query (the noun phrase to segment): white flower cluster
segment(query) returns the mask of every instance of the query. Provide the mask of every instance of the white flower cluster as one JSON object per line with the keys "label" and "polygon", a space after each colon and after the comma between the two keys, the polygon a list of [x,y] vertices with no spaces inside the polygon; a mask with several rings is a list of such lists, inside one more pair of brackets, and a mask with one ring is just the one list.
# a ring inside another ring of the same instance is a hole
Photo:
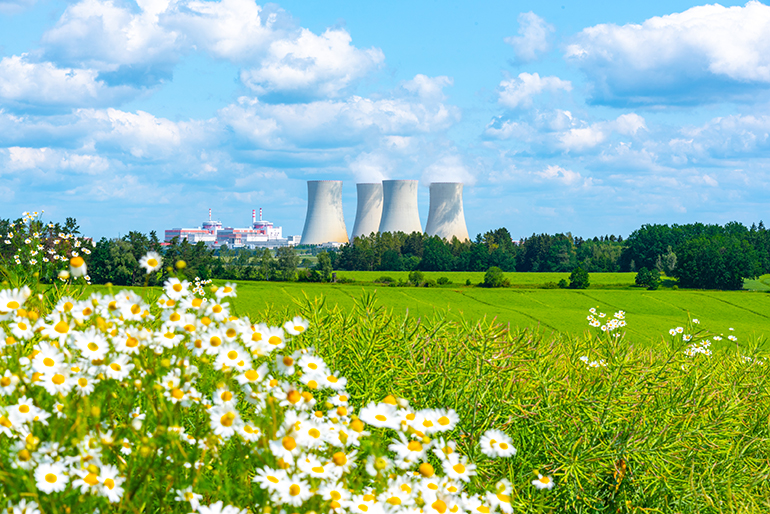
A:
{"label": "white flower cluster", "polygon": [[588,368],[592,368],[605,367],[608,365],[604,359],[597,360],[599,361],[594,360],[589,362],[589,360],[588,356],[581,356],[579,359],[585,363]]}
{"label": "white flower cluster", "polygon": [[606,313],[598,312],[596,308],[590,308],[589,310],[590,314],[587,316],[587,320],[592,327],[599,327],[604,332],[612,332],[618,329],[626,326],[625,315],[625,311],[619,311],[615,313],[613,317],[604,322],[599,320],[607,317]]}
{"label": "white flower cluster", "polygon": [[[387,514],[512,513],[510,481],[500,481],[494,491],[473,495],[463,490],[477,468],[445,434],[456,427],[460,419],[452,409],[413,409],[406,400],[388,396],[381,402],[368,404],[356,415],[346,390],[348,379],[331,370],[312,348],[282,353],[290,337],[303,334],[310,324],[299,316],[276,328],[233,316],[226,298],[235,296],[235,285],[210,286],[204,298],[204,280],[167,279],[163,294],[154,305],[130,290],[113,295],[94,293],[86,299],[61,298],[49,314],[41,315],[25,304],[32,294],[28,287],[0,291],[0,334],[5,371],[0,378],[0,441],[12,449],[0,467],[32,474],[30,486],[45,494],[74,490],[83,496],[124,502],[134,464],[154,452],[183,473],[227,465],[219,461],[220,450],[234,438],[244,447],[245,458],[255,457],[254,481],[268,496],[268,504],[296,510],[312,499],[324,501],[334,513]],[[193,481],[174,490],[177,501],[188,503],[196,512],[239,514],[246,510],[221,502],[208,491],[195,491]],[[510,436],[494,428],[481,435],[481,452],[494,459],[517,455]],[[88,397],[119,398],[118,391],[133,391],[126,398],[135,403],[117,417],[99,408],[100,400],[84,413]],[[369,483],[353,485],[347,480],[360,465],[371,478]],[[540,474],[532,484],[539,489],[551,489],[554,479]],[[39,509],[34,502],[8,505],[12,512]],[[175,441],[153,450],[150,446],[159,436]],[[53,434],[66,434],[62,440],[46,440]],[[73,425],[82,427],[79,433],[68,432]],[[195,427],[183,420],[203,420]],[[209,505],[200,504],[203,497],[211,498]],[[21,495],[36,497],[35,489]],[[385,435],[388,439],[384,445],[376,443]]]}
{"label": "white flower cluster", "polygon": [[684,351],[685,355],[692,357],[698,354],[702,354],[707,356],[711,356],[712,352],[710,348],[711,342],[708,340],[704,340],[702,341],[693,343],[687,347]]}

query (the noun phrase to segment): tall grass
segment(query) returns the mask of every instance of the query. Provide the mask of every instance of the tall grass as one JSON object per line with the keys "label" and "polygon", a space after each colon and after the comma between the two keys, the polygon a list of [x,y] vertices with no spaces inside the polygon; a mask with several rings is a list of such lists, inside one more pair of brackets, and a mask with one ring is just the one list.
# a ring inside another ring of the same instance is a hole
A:
{"label": "tall grass", "polygon": [[[680,333],[656,344],[641,343],[600,333],[588,336],[544,335],[528,330],[513,329],[487,320],[451,322],[442,314],[427,318],[395,316],[377,303],[375,295],[366,292],[350,311],[327,307],[322,299],[306,300],[300,310],[314,328],[303,341],[314,345],[328,363],[348,377],[348,390],[362,404],[392,394],[413,400],[415,408],[446,406],[455,409],[461,417],[460,445],[479,465],[475,485],[478,489],[505,476],[515,485],[512,502],[517,512],[678,512],[770,512],[770,405],[767,357],[758,350],[758,342],[726,347],[709,356],[700,353],[690,358],[683,351],[688,345]],[[481,433],[495,427],[512,436],[519,455],[503,462],[484,459],[475,445]],[[558,485],[548,495],[539,494],[528,485],[538,472],[554,475]],[[699,338],[698,326],[689,323],[683,333]],[[588,367],[581,357],[594,361],[605,360],[606,366]]]}

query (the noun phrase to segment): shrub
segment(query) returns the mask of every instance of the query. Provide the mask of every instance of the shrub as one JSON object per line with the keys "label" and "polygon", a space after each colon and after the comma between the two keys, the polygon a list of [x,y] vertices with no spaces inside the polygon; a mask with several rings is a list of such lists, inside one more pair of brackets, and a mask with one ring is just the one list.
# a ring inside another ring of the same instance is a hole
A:
{"label": "shrub", "polygon": [[389,276],[381,276],[373,281],[374,283],[378,283],[389,284],[395,282],[395,279]]}
{"label": "shrub", "polygon": [[472,283],[470,279],[466,279],[465,285],[468,286],[472,285]]}
{"label": "shrub", "polygon": [[589,287],[589,273],[578,266],[572,272],[569,278],[569,287],[573,289],[585,289]]}
{"label": "shrub", "polygon": [[452,284],[452,281],[448,278],[444,276],[440,277],[436,280],[437,284],[441,285],[445,285]]}
{"label": "shrub", "polygon": [[504,272],[500,268],[493,266],[488,269],[485,274],[483,283],[485,287],[491,288],[504,287],[506,278],[505,280]]}
{"label": "shrub", "polygon": [[408,278],[410,283],[415,286],[419,286],[423,283],[424,279],[424,274],[418,270],[414,270],[409,273]]}
{"label": "shrub", "polygon": [[643,266],[637,273],[635,280],[635,285],[645,287],[650,290],[657,290],[661,282],[660,273],[657,269],[649,270]]}
{"label": "shrub", "polygon": [[435,287],[438,285],[436,280],[430,278],[426,280],[425,280],[423,284],[421,284],[425,287]]}
{"label": "shrub", "polygon": [[558,283],[558,287],[564,289],[569,287],[569,284],[567,280],[562,278]]}
{"label": "shrub", "polygon": [[551,281],[547,282],[545,282],[542,287],[545,289],[556,289],[560,286],[555,282]]}
{"label": "shrub", "polygon": [[355,283],[355,280],[352,278],[344,276],[337,276],[336,281],[338,283],[342,284],[346,284]]}

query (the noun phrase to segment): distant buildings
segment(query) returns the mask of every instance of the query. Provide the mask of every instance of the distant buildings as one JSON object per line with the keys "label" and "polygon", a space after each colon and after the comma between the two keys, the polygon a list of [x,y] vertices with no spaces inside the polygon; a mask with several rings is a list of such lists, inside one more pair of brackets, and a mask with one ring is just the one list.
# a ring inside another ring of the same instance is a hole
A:
{"label": "distant buildings", "polygon": [[242,228],[224,227],[221,222],[211,219],[211,209],[209,209],[209,220],[203,222],[200,228],[177,228],[165,230],[165,242],[170,243],[173,238],[185,239],[191,244],[202,242],[211,247],[226,245],[231,248],[272,248],[284,246],[294,246],[300,243],[301,237],[297,235],[282,238],[282,227],[275,227],[271,221],[262,220],[262,209],[260,208],[259,221],[256,217],[256,210],[252,210],[252,223],[250,227]]}

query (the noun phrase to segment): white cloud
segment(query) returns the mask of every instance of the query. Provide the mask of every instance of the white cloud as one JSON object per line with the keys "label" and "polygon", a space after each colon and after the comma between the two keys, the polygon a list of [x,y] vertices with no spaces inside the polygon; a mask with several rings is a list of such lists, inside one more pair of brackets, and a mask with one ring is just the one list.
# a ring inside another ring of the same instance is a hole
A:
{"label": "white cloud", "polygon": [[205,141],[206,130],[205,121],[174,122],[164,118],[159,118],[142,111],[131,113],[115,109],[105,110],[82,110],[77,113],[82,118],[90,121],[94,124],[91,136],[100,148],[111,147],[127,152],[133,157],[154,160],[162,160],[178,154],[181,146],[186,145],[188,150],[205,143],[210,145],[215,143],[216,137]]}
{"label": "white cloud", "polygon": [[272,42],[283,37],[292,24],[289,16],[281,9],[273,5],[261,7],[252,0],[223,0],[219,1],[183,1],[173,5],[172,9],[163,19],[164,24],[179,31],[194,48],[206,51],[217,57],[224,58],[237,63],[253,62],[261,57]]}
{"label": "white cloud", "polygon": [[423,183],[428,184],[435,182],[461,182],[467,185],[474,185],[476,182],[476,177],[468,168],[464,163],[462,157],[456,154],[450,154],[442,157],[428,166],[424,171],[422,178]]}
{"label": "white cloud", "polygon": [[674,138],[671,142],[672,147],[681,153],[692,156],[705,155],[720,158],[726,158],[740,156],[747,157],[751,156],[766,155],[770,147],[770,115],[756,114],[758,115],[734,115],[715,118],[698,127],[685,127],[681,131],[685,138]]}
{"label": "white cloud", "polygon": [[644,118],[634,113],[630,113],[619,116],[616,120],[599,122],[584,127],[572,128],[565,132],[561,133],[558,137],[561,147],[567,151],[582,151],[588,149],[593,148],[607,140],[613,132],[629,136],[635,135],[640,129],[647,129]]}
{"label": "white cloud", "polygon": [[554,76],[550,76],[540,77],[538,73],[520,73],[518,77],[502,81],[498,87],[503,88],[499,91],[498,102],[503,105],[511,109],[532,107],[534,97],[545,92],[554,93],[560,90],[569,92],[573,89],[570,81],[562,80]]}
{"label": "white cloud", "polygon": [[379,182],[388,179],[392,170],[392,162],[383,152],[374,151],[372,152],[363,152],[350,163],[350,168],[354,176],[357,183]]}
{"label": "white cloud", "polygon": [[727,98],[744,98],[757,87],[770,88],[770,6],[751,0],[743,7],[724,7],[718,4],[693,7],[683,12],[649,19],[641,24],[602,24],[587,28],[578,34],[574,43],[568,46],[565,57],[584,71],[593,83],[593,101],[612,105],[635,104],[690,104],[723,101]]}
{"label": "white cloud", "polygon": [[46,32],[42,38],[44,55],[50,60],[72,66],[84,67],[117,74],[116,81],[130,74],[138,75],[147,74],[149,66],[159,66],[155,73],[165,75],[170,74],[170,67],[178,60],[180,48],[180,34],[160,25],[158,15],[167,10],[169,0],[142,0],[138,2],[140,11],[117,5],[110,0],[83,0],[67,7],[55,27]]}
{"label": "white cloud", "polygon": [[322,35],[317,35],[306,29],[302,29],[297,39],[281,39],[273,42],[267,51],[267,55],[256,69],[242,71],[241,80],[258,94],[274,92],[286,94],[299,94],[306,97],[336,97],[354,81],[360,78],[384,61],[384,55],[380,49],[373,48],[365,50],[358,49],[351,45],[352,37],[343,29],[328,29]]}
{"label": "white cloud", "polygon": [[331,145],[342,146],[359,143],[368,137],[397,136],[405,137],[421,133],[431,133],[447,129],[460,119],[460,110],[453,106],[434,102],[424,103],[398,90],[393,92],[392,98],[374,99],[352,96],[344,100],[324,100],[294,104],[276,104],[264,103],[252,98],[242,97],[237,104],[233,104],[219,111],[220,119],[234,130],[236,134],[264,148],[293,148],[303,145]]}
{"label": "white cloud", "polygon": [[11,15],[19,13],[33,6],[36,2],[36,0],[0,0],[0,14],[4,14]]}
{"label": "white cloud", "polygon": [[418,74],[412,79],[403,83],[402,87],[408,91],[418,96],[422,99],[428,101],[442,101],[446,99],[446,95],[443,92],[443,88],[453,85],[453,79],[449,77],[445,76],[429,77],[422,74]]}
{"label": "white cloud", "polygon": [[29,61],[26,53],[19,56],[4,57],[0,62],[0,98],[17,108],[64,108],[88,105],[103,105],[129,98],[135,94],[135,90],[125,87],[110,88],[97,79],[96,70],[69,68],[58,68],[50,62],[36,63]]}
{"label": "white cloud", "polygon": [[98,155],[82,154],[46,147],[39,148],[21,147],[10,147],[1,151],[6,159],[5,168],[11,171],[31,170],[50,171],[70,171],[76,174],[99,175],[109,169],[109,161]]}
{"label": "white cloud", "polygon": [[[557,165],[549,165],[547,168],[540,172],[535,172],[536,175],[545,179],[559,182],[565,185],[572,185],[580,182],[582,178],[581,174]],[[585,184],[586,185],[590,184],[590,179],[586,179]]]}
{"label": "white cloud", "polygon": [[503,40],[514,48],[516,57],[515,61],[523,63],[530,62],[537,60],[541,55],[549,50],[550,46],[548,39],[550,35],[555,29],[542,18],[531,12],[523,13],[518,15],[519,28],[518,30],[519,36],[507,37]]}

